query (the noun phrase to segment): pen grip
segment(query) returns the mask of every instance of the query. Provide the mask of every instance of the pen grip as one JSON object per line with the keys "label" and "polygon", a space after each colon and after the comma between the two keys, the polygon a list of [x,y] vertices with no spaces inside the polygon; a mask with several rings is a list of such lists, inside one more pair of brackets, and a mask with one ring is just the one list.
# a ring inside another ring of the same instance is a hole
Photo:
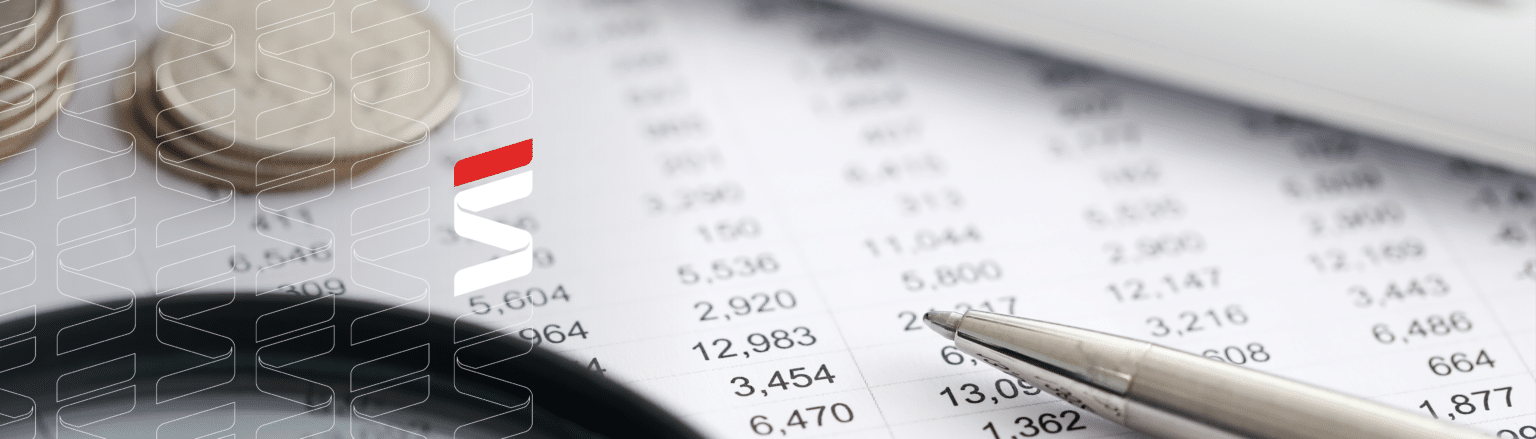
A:
{"label": "pen grip", "polygon": [[1161,347],[1153,347],[1143,358],[1127,393],[1128,405],[1126,424],[1132,428],[1164,437],[1208,437],[1213,429],[1242,437],[1259,438],[1399,438],[1484,439],[1491,437],[1466,427],[1433,419],[1381,404],[1241,367]]}

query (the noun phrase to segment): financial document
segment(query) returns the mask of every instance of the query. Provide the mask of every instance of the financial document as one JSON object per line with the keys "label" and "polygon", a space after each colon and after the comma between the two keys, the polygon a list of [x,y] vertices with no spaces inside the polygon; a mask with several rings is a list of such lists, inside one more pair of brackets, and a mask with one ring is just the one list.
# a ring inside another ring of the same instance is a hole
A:
{"label": "financial document", "polygon": [[[161,291],[230,288],[310,296],[341,295],[467,315],[530,314],[518,334],[639,391],[714,438],[968,438],[983,439],[1133,437],[1138,435],[972,360],[921,324],[925,311],[971,309],[1030,317],[1132,337],[1355,395],[1509,438],[1536,438],[1536,178],[1345,132],[1053,58],[817,3],[769,1],[637,0],[552,1],[498,6],[441,0],[419,3],[465,45],[507,37],[474,32],[483,18],[532,14],[497,32],[532,28],[533,37],[512,61],[474,58],[482,52],[461,49],[464,101],[443,128],[371,173],[318,191],[248,195],[181,179],[136,154],[115,125],[110,84],[160,32],[152,20],[123,24],[121,16],[155,14],[153,1],[76,4],[81,78],[91,78],[36,149],[0,163],[0,280],[7,304],[94,303],[107,308]],[[458,297],[450,295],[454,271],[506,254],[452,231],[452,164],[459,159],[528,138],[534,139],[533,196],[484,213],[532,233],[534,270],[528,277]]]}

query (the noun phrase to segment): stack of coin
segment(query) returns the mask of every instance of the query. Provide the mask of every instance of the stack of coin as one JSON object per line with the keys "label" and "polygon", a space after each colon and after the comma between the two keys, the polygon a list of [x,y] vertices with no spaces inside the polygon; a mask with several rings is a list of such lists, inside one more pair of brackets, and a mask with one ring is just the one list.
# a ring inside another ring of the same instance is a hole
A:
{"label": "stack of coin", "polygon": [[13,0],[0,3],[0,48],[0,160],[10,157],[23,150],[44,133],[66,100],[74,92],[68,60],[73,57],[73,49],[64,41],[69,33],[69,20],[62,16],[63,0]]}
{"label": "stack of coin", "polygon": [[253,2],[245,0],[204,1],[196,13],[183,16],[148,49],[131,80],[121,86],[124,126],[135,135],[135,148],[156,162],[156,167],[207,184],[246,192],[294,190],[327,186],[375,168],[396,153],[420,143],[456,107],[461,94],[453,70],[453,47],[427,16],[397,0],[337,0],[322,8],[322,2]]}

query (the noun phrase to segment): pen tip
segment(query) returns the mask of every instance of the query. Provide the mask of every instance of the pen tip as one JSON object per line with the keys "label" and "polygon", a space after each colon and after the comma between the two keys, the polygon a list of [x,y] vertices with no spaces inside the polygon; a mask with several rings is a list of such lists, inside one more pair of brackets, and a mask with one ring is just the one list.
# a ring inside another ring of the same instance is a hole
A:
{"label": "pen tip", "polygon": [[933,311],[925,314],[924,319],[925,323],[933,330],[948,339],[953,340],[955,336],[957,327],[964,315],[960,313],[951,311]]}

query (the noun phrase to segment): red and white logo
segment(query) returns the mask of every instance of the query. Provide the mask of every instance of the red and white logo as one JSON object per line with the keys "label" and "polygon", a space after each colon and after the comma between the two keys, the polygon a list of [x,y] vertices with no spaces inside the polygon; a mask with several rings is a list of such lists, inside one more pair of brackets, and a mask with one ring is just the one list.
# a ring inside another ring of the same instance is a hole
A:
{"label": "red and white logo", "polygon": [[460,160],[454,164],[454,187],[494,177],[495,180],[458,192],[454,198],[453,228],[459,236],[493,246],[513,253],[486,262],[459,270],[454,277],[454,297],[527,275],[532,269],[531,235],[527,231],[480,216],[475,213],[528,197],[532,190],[532,170],[509,174],[530,164],[533,156],[532,138]]}

